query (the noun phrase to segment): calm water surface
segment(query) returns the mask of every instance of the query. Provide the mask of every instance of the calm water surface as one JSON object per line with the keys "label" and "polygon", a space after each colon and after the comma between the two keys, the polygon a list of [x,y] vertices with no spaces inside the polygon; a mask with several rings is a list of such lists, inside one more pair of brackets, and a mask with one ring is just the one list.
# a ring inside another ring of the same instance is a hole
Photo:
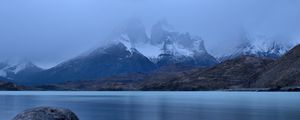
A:
{"label": "calm water surface", "polygon": [[67,108],[75,112],[81,120],[300,120],[300,93],[289,93],[271,92],[267,93],[259,92],[0,92],[0,120],[9,120],[24,109],[41,106],[51,106]]}

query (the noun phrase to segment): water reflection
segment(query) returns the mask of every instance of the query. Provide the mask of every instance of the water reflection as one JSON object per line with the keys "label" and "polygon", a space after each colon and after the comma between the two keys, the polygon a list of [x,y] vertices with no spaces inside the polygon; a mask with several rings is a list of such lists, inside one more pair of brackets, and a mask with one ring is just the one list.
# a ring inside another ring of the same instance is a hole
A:
{"label": "water reflection", "polygon": [[54,92],[49,95],[44,95],[45,93],[30,95],[31,94],[21,95],[10,94],[0,95],[0,115],[2,120],[9,120],[18,113],[25,109],[40,106],[52,106],[68,108],[74,111],[78,115],[81,120],[300,120],[300,93],[260,93],[226,92],[105,92],[87,93],[85,92],[73,94],[68,93],[64,95],[64,94]]}

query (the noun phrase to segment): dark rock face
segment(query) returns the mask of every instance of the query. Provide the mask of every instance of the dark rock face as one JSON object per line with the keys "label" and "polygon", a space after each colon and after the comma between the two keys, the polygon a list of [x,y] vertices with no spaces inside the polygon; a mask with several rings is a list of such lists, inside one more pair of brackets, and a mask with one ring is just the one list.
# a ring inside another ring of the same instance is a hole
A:
{"label": "dark rock face", "polygon": [[[151,31],[151,44],[153,45],[157,45],[162,46],[161,51],[157,59],[156,64],[160,67],[164,66],[181,65],[200,67],[208,67],[217,64],[218,62],[213,56],[208,53],[205,47],[204,42],[201,37],[195,36],[193,36],[188,33],[182,33],[174,31],[172,26],[169,24],[164,20],[157,22],[152,28]],[[189,51],[191,53],[189,55],[183,52],[179,49],[182,49],[186,51]]]}
{"label": "dark rock face", "polygon": [[46,107],[39,107],[37,108],[29,109],[19,114],[14,118],[11,120],[79,120],[77,116],[71,111],[67,109],[56,108]]}
{"label": "dark rock face", "polygon": [[278,88],[292,86],[299,86],[300,84],[300,45],[298,45],[295,47],[274,63],[270,65],[268,69],[260,76],[258,80],[253,86],[258,87],[265,87]]}

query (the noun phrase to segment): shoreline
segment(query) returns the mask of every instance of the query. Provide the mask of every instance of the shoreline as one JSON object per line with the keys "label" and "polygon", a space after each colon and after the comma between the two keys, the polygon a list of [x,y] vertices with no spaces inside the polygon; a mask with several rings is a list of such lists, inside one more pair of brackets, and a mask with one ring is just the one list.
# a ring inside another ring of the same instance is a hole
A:
{"label": "shoreline", "polygon": [[[74,91],[70,90],[58,90],[54,91],[50,90],[49,91],[45,90],[44,91],[28,90],[16,91],[12,91],[6,90],[8,91],[2,90],[0,91],[0,95],[68,95],[69,93],[75,93],[76,96],[77,95],[81,95],[81,93],[84,93],[84,95],[94,95],[98,93],[134,93],[138,92],[145,93],[187,93],[204,92],[208,92],[206,93],[213,92],[229,92],[233,93],[236,92],[241,93],[245,92],[250,93],[271,92],[287,92],[285,93],[294,92],[300,92],[300,90],[280,90],[262,89],[227,89],[225,90],[206,90],[200,91],[202,90],[196,91],[129,91],[131,90],[125,91],[96,91],[78,90]],[[49,94],[50,93],[55,93],[53,94]],[[44,93],[48,93],[48,94],[44,94]],[[35,94],[32,94],[33,93]],[[61,93],[63,94],[60,94]],[[67,94],[64,94],[65,93]],[[79,94],[76,94],[77,93]]]}

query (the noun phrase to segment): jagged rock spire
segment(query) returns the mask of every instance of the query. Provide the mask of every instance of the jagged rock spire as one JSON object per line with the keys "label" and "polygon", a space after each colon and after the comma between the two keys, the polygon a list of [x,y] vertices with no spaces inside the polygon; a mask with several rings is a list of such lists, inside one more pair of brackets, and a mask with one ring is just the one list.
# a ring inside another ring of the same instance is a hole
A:
{"label": "jagged rock spire", "polygon": [[174,45],[173,43],[169,37],[167,37],[163,44],[162,50],[162,54],[165,55],[174,55],[174,48],[175,50]]}

